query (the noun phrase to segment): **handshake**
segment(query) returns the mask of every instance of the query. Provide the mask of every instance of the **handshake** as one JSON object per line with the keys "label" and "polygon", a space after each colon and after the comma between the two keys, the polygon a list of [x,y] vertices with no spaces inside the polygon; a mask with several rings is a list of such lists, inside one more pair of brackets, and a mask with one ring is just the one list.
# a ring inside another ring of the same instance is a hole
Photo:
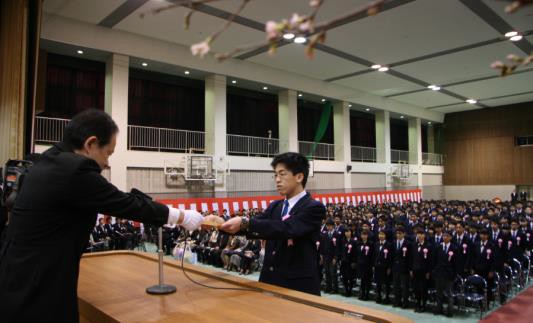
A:
{"label": "handshake", "polygon": [[203,229],[207,229],[211,227],[219,227],[225,221],[219,217],[214,215],[210,215],[205,217],[195,210],[182,210],[170,207],[169,208],[169,213],[167,223],[171,225],[177,224],[189,231],[193,231],[201,227]]}

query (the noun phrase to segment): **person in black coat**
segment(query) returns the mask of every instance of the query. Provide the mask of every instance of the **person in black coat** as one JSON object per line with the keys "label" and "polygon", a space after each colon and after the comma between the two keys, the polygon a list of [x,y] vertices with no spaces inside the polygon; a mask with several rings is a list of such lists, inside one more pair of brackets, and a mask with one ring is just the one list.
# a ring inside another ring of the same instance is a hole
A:
{"label": "person in black coat", "polygon": [[527,191],[523,190],[520,193],[520,199],[522,202],[526,202],[528,197],[528,195]]}
{"label": "person in black coat", "polygon": [[417,237],[417,242],[413,244],[412,257],[412,262],[410,274],[413,281],[416,303],[415,312],[425,312],[428,294],[430,274],[432,267],[433,247],[426,241],[424,229],[418,228],[416,233]]}
{"label": "person in black coat", "polygon": [[[387,231],[383,230],[378,233],[378,241],[374,245],[374,258],[373,262],[374,268],[374,276],[376,284],[376,303],[390,303],[389,294],[390,294],[391,274],[392,258],[393,260],[392,245],[387,240]],[[385,298],[383,301],[382,294],[383,286],[385,290]]]}
{"label": "person in black coat", "polygon": [[318,273],[316,242],[319,238],[321,224],[326,215],[326,210],[323,204],[315,200],[304,190],[309,171],[309,162],[304,156],[298,153],[287,152],[274,157],[271,164],[274,169],[276,186],[278,191],[285,199],[272,202],[262,215],[255,216],[249,220],[243,217],[236,217],[229,220],[220,226],[220,230],[233,234],[242,231],[251,239],[267,239],[265,250],[264,262],[259,281],[320,296],[320,284]]}
{"label": "person in black coat", "polygon": [[453,314],[453,300],[452,289],[454,281],[456,277],[456,260],[458,251],[456,246],[451,242],[452,236],[448,231],[443,231],[443,242],[439,245],[435,246],[434,253],[434,267],[431,274],[433,276],[436,289],[436,293],[437,303],[436,314],[443,314],[443,302],[447,299],[447,316],[451,317]]}
{"label": "person in black coat", "polygon": [[393,261],[392,265],[393,281],[393,289],[395,298],[393,306],[397,307],[408,308],[409,304],[409,282],[410,278],[409,275],[412,253],[411,243],[405,239],[405,231],[402,225],[396,229],[396,239],[393,243]]}
{"label": "person in black coat", "polygon": [[519,194],[515,192],[517,191],[516,190],[513,190],[511,194],[511,203],[513,203],[513,204],[517,202],[519,198]]}
{"label": "person in black coat", "polygon": [[472,257],[474,245],[470,240],[468,236],[465,232],[465,230],[463,222],[456,222],[456,231],[451,242],[456,245],[458,249],[458,252],[456,260],[456,271],[462,278],[466,278],[470,274],[472,262]]}
{"label": "person in black coat", "polygon": [[344,234],[345,234],[345,240],[342,252],[340,271],[342,276],[342,279],[345,290],[345,296],[350,297],[354,284],[356,276],[356,269],[357,253],[356,249],[357,245],[357,238],[353,238],[351,230],[346,230]]}
{"label": "person in black coat", "polygon": [[326,286],[326,293],[338,293],[338,279],[337,270],[338,262],[342,254],[342,239],[340,237],[341,233],[334,229],[334,221],[329,217],[326,223],[326,232],[323,233],[321,238],[320,253],[320,258],[325,270]]}
{"label": "person in black coat", "polygon": [[476,274],[482,277],[487,281],[488,289],[487,288],[489,302],[493,300],[492,289],[494,282],[494,273],[496,269],[496,247],[493,242],[489,240],[489,231],[483,228],[480,232],[480,241],[475,245],[472,260],[473,265],[472,268],[472,274]]}
{"label": "person in black coat", "polygon": [[360,293],[359,300],[369,300],[369,291],[371,286],[372,274],[373,245],[369,238],[369,231],[364,229],[361,233],[361,238],[358,243],[356,248],[357,254],[357,273],[361,281]]}
{"label": "person in black coat", "polygon": [[39,162],[32,166],[25,178],[12,209],[6,242],[0,252],[0,291],[1,321],[6,322],[79,322],[77,290],[80,258],[87,245],[91,231],[96,223],[97,212],[160,225],[167,223],[178,223],[192,230],[201,225],[203,217],[195,211],[182,211],[154,202],[150,198],[138,191],[130,194],[122,192],[101,176],[100,172],[108,166],[108,159],[114,150],[118,128],[109,115],[102,111],[89,109],[75,116],[66,127],[63,141],[46,151]]}

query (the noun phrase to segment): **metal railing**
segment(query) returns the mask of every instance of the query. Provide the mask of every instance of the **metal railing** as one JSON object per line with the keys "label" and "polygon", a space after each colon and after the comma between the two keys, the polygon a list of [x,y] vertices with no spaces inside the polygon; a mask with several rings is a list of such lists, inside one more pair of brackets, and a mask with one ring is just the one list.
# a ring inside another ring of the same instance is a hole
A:
{"label": "metal railing", "polygon": [[351,161],[360,162],[368,162],[375,163],[377,160],[377,149],[373,147],[353,146],[351,146]]}
{"label": "metal railing", "polygon": [[280,140],[276,138],[259,137],[251,136],[236,135],[232,134],[227,134],[227,154],[230,155],[255,156],[256,157],[268,157],[273,156],[279,154],[280,150]]}
{"label": "metal railing", "polygon": [[320,143],[316,143],[316,147],[313,152],[313,148],[315,144],[314,142],[302,141],[298,141],[299,152],[303,155],[314,159],[335,160],[335,144]]}
{"label": "metal railing", "polygon": [[402,162],[409,163],[410,161],[410,157],[409,159],[410,153],[409,151],[399,150],[395,150],[391,149],[391,162],[394,163],[398,163]]}
{"label": "metal railing", "polygon": [[177,151],[186,152],[192,150],[196,152],[203,152],[205,148],[205,132],[151,127],[128,125],[128,149],[135,150]]}
{"label": "metal railing", "polygon": [[47,144],[51,144],[59,142],[62,140],[65,126],[67,125],[70,120],[68,119],[53,118],[36,116],[35,119],[35,128],[34,139],[36,143]]}
{"label": "metal railing", "polygon": [[423,153],[422,156],[422,164],[425,165],[434,165],[441,166],[445,164],[445,155],[441,154],[431,153]]}

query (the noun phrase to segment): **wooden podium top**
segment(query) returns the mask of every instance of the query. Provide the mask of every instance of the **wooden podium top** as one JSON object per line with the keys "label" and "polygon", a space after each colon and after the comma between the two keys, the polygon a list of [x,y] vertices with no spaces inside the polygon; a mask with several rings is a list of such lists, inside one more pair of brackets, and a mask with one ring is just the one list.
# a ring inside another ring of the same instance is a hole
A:
{"label": "wooden podium top", "polygon": [[324,298],[258,282],[254,282],[227,274],[208,270],[185,263],[185,270],[195,281],[212,286],[256,289],[260,292],[209,289],[195,284],[185,277],[178,261],[165,259],[164,274],[165,283],[177,286],[177,293],[163,296],[150,295],[145,292],[146,288],[158,283],[158,270],[156,255],[129,251],[90,253],[83,256],[81,261],[78,288],[80,322],[232,322],[237,320],[247,322],[323,322],[328,321],[345,322],[361,321],[387,323],[407,323],[411,321],[403,317],[377,310],[330,300]]}

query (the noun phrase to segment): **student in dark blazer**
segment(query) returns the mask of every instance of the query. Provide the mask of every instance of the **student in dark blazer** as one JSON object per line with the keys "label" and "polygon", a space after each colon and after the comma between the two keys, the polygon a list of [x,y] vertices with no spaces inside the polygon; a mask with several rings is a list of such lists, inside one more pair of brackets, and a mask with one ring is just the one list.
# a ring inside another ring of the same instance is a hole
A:
{"label": "student in dark blazer", "polygon": [[364,229],[361,233],[361,238],[358,243],[356,248],[357,254],[357,273],[361,281],[360,293],[359,300],[369,300],[369,293],[371,285],[372,275],[373,246],[373,245],[369,238],[369,231]]}
{"label": "student in dark blazer", "polygon": [[493,300],[492,288],[494,284],[494,273],[497,267],[496,262],[497,247],[489,239],[489,231],[486,229],[482,229],[480,232],[480,241],[475,244],[472,260],[472,274],[476,274],[482,277],[487,281],[488,289],[487,288],[489,302]]}
{"label": "student in dark blazer", "polygon": [[323,204],[311,198],[311,195],[304,190],[309,171],[309,162],[304,156],[298,153],[288,152],[275,157],[271,164],[275,172],[275,181],[277,190],[285,199],[272,202],[264,213],[249,220],[239,217],[232,218],[220,226],[220,230],[233,234],[242,231],[250,238],[267,240],[265,250],[264,262],[259,281],[320,296],[320,286],[318,270],[316,242],[319,240],[321,224],[326,215],[326,210]]}
{"label": "student in dark blazer", "polygon": [[109,115],[100,110],[88,109],[75,116],[66,127],[63,141],[46,151],[38,162],[32,166],[25,178],[12,210],[6,243],[0,251],[0,301],[2,322],[79,322],[77,288],[80,258],[86,247],[98,213],[107,214],[159,225],[179,223],[189,230],[199,227],[204,218],[196,211],[184,212],[155,202],[140,192],[130,194],[122,192],[101,176],[100,172],[108,166],[108,159],[114,150],[118,128]]}
{"label": "student in dark blazer", "polygon": [[400,225],[396,230],[396,239],[393,243],[393,261],[392,265],[393,281],[393,289],[395,298],[393,306],[397,307],[408,308],[409,304],[409,282],[410,278],[409,275],[412,253],[411,243],[405,239],[405,229]]}
{"label": "student in dark blazer", "polygon": [[322,233],[320,249],[320,258],[325,270],[326,286],[326,293],[338,293],[338,276],[337,271],[338,267],[338,263],[341,258],[342,252],[342,244],[341,233],[335,230],[333,219],[329,218],[326,222],[326,231]]}
{"label": "student in dark blazer", "polygon": [[411,278],[412,278],[416,302],[415,312],[425,312],[428,294],[429,283],[432,266],[433,248],[426,240],[425,233],[422,228],[418,228],[416,232],[417,238],[417,242],[413,244],[412,255],[412,262],[410,274]]}
{"label": "student in dark blazer", "polygon": [[342,277],[343,284],[345,289],[345,296],[350,297],[353,289],[356,276],[356,268],[357,254],[356,250],[357,244],[357,238],[353,238],[351,230],[346,230],[344,234],[345,234],[345,240],[342,252],[340,270]]}
{"label": "student in dark blazer", "polygon": [[434,266],[432,273],[436,289],[437,306],[435,314],[444,314],[443,309],[443,304],[446,297],[447,309],[446,315],[450,318],[453,314],[453,302],[452,289],[456,274],[456,260],[458,251],[455,245],[450,241],[452,240],[451,233],[444,231],[443,234],[443,240],[441,244],[435,246],[434,253]]}
{"label": "student in dark blazer", "polygon": [[[378,241],[374,245],[374,258],[373,262],[374,268],[374,276],[376,284],[376,303],[382,303],[389,304],[390,300],[389,295],[390,295],[391,279],[391,270],[393,255],[393,247],[391,243],[387,241],[387,230],[383,230],[378,233]],[[385,299],[382,298],[382,292],[385,288]]]}

